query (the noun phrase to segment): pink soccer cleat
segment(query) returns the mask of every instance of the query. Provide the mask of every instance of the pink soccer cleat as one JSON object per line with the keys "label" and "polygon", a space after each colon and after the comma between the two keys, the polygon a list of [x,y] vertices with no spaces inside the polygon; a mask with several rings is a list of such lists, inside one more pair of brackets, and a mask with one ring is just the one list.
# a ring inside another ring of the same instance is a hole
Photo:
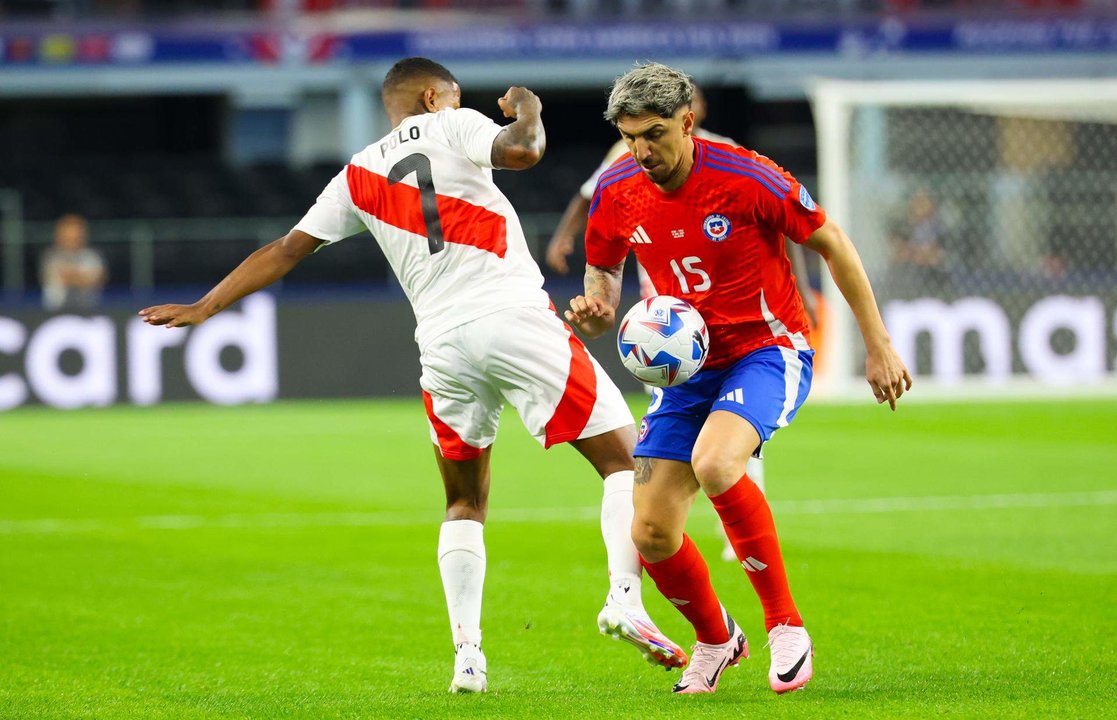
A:
{"label": "pink soccer cleat", "polygon": [[780,694],[803,688],[813,675],[813,645],[805,628],[780,624],[769,631],[769,646],[771,650],[771,662],[769,674],[769,682],[773,691]]}
{"label": "pink soccer cleat", "polygon": [[721,676],[728,667],[738,665],[740,658],[748,658],[748,643],[743,633],[730,616],[726,612],[725,617],[730,636],[729,642],[713,645],[699,642],[695,644],[690,663],[673,689],[675,694],[695,694],[715,692]]}

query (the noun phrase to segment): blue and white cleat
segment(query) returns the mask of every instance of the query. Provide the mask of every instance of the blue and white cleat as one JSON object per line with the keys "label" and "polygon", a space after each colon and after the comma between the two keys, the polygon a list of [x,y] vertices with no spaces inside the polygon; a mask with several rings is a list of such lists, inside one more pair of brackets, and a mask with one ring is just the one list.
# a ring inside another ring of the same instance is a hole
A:
{"label": "blue and white cleat", "polygon": [[487,692],[487,664],[486,659],[479,645],[471,643],[463,643],[456,646],[455,667],[454,676],[449,688],[449,693],[482,693]]}

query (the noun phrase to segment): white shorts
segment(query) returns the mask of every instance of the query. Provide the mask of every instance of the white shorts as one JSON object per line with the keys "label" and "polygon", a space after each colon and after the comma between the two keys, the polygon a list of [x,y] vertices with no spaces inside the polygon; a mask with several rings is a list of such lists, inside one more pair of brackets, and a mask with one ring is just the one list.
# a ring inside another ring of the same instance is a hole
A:
{"label": "white shorts", "polygon": [[544,447],[593,436],[634,424],[633,417],[619,390],[581,342],[551,309],[525,307],[505,309],[469,322],[437,336],[421,353],[423,396],[431,429],[431,438],[447,460],[470,460],[493,443],[505,401],[515,407],[528,430]]}

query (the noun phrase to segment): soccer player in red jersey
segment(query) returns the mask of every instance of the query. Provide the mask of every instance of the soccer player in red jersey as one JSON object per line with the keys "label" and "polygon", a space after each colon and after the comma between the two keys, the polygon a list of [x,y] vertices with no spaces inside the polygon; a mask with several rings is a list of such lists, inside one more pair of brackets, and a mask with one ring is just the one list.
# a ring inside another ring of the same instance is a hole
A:
{"label": "soccer player in red jersey", "polygon": [[789,173],[757,152],[693,138],[692,84],[687,75],[659,63],[637,66],[613,84],[605,117],[617,127],[631,154],[601,175],[589,210],[585,294],[572,299],[565,317],[588,336],[599,336],[614,326],[625,259],[631,247],[660,293],[683,298],[699,309],[710,329],[710,353],[704,369],[684,385],[655,390],[636,445],[633,537],[646,569],[660,590],[695,627],[697,642],[690,664],[673,690],[678,693],[713,693],[723,670],[748,655],[746,638],[714,594],[705,561],[684,531],[688,511],[699,488],[709,496],[763,607],[771,650],[770,685],[777,694],[803,687],[813,674],[813,646],[791,594],[769,504],[745,471],[746,462],[776,430],[792,421],[810,388],[813,358],[807,321],[783,243],[784,236],[821,254],[856,318],[867,350],[866,377],[879,403],[888,402],[891,408],[913,381],[884,328],[867,276],[852,242]]}

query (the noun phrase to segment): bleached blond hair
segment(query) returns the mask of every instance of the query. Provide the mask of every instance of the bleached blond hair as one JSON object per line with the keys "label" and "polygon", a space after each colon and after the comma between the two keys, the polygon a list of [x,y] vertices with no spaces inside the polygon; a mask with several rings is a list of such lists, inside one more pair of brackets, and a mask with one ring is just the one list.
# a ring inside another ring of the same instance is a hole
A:
{"label": "bleached blond hair", "polygon": [[641,64],[615,80],[610,92],[604,118],[615,126],[620,116],[638,116],[650,111],[664,118],[672,117],[680,107],[689,106],[693,100],[694,88],[691,78],[683,72],[659,63]]}

